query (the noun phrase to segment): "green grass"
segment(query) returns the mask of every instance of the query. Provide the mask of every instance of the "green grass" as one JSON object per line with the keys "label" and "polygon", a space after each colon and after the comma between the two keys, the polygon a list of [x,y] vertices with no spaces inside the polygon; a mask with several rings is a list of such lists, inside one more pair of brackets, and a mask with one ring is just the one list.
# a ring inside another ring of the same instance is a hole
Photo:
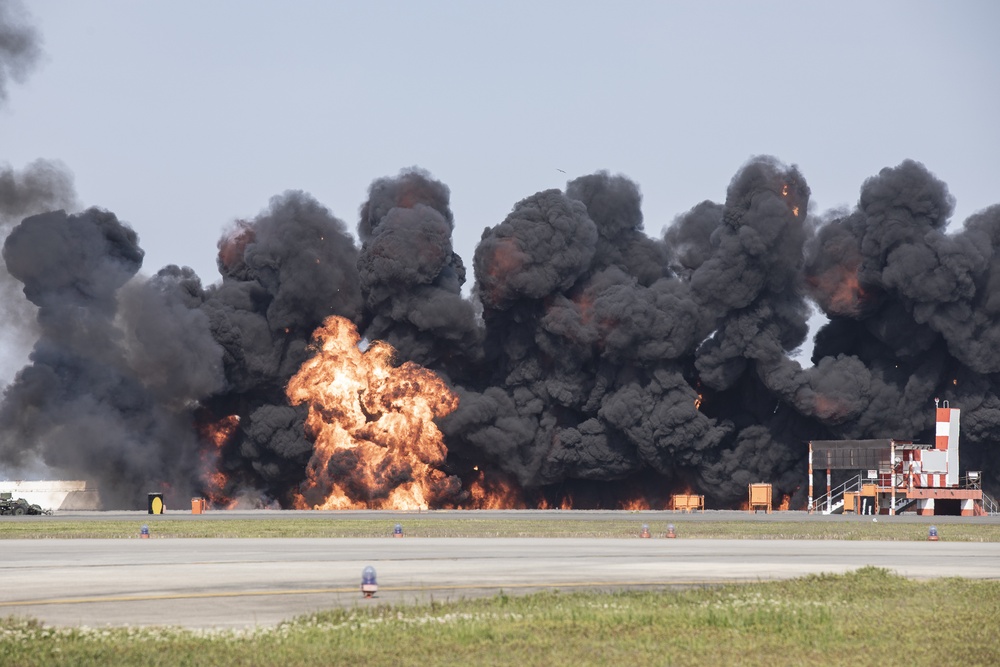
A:
{"label": "green grass", "polygon": [[[320,537],[331,538],[354,537],[389,537],[397,519],[374,519],[308,518],[172,520],[161,515],[132,520],[63,520],[55,517],[26,521],[5,517],[0,523],[0,539],[86,538],[115,539],[138,538],[141,525],[148,525],[153,538],[205,538]],[[653,521],[626,514],[620,520],[550,519],[478,519],[451,515],[434,518],[406,518],[400,521],[407,537],[549,537],[636,538],[643,524],[648,524],[655,538],[663,538],[668,521]],[[675,526],[679,538],[887,540],[927,540],[929,527],[922,523],[897,523],[887,518],[879,522],[855,521],[693,521],[679,517],[668,522]],[[1000,524],[968,523],[944,523],[938,526],[942,541],[1000,542]]]}
{"label": "green grass", "polygon": [[689,589],[611,593],[546,593],[400,607],[360,605],[354,609],[322,612],[269,628],[240,631],[200,631],[163,628],[57,629],[24,619],[0,619],[0,665],[220,665],[371,665],[375,666],[502,665],[767,665],[1000,665],[1000,641],[996,641],[1000,616],[1000,582],[945,579],[915,582],[872,567],[844,575],[818,575],[796,580]]}

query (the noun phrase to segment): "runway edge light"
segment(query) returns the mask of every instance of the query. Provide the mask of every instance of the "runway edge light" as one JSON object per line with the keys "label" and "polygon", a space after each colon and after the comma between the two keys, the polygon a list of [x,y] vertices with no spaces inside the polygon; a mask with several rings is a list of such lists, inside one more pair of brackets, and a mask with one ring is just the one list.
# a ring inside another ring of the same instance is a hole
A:
{"label": "runway edge light", "polygon": [[372,598],[378,589],[376,578],[376,570],[371,566],[366,566],[362,573],[362,578],[361,589],[362,593],[365,598]]}
{"label": "runway edge light", "polygon": [[148,525],[142,525],[140,531],[140,539],[148,539],[150,536]]}
{"label": "runway edge light", "polygon": [[929,529],[928,540],[931,541],[939,541],[939,537],[937,527],[932,525]]}
{"label": "runway edge light", "polygon": [[393,536],[395,538],[403,538],[403,530],[402,525],[398,523],[394,525]]}
{"label": "runway edge light", "polygon": [[643,524],[641,528],[640,537],[643,538],[650,538],[651,536],[650,530],[648,524]]}
{"label": "runway edge light", "polygon": [[667,527],[667,532],[665,536],[667,538],[676,538],[676,534],[674,525],[670,523]]}

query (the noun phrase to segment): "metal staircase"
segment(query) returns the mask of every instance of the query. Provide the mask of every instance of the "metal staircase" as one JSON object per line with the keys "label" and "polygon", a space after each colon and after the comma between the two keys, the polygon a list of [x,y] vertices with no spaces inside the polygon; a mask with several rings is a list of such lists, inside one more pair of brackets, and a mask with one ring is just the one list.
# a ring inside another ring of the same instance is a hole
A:
{"label": "metal staircase", "polygon": [[960,480],[962,484],[963,488],[981,490],[982,494],[981,504],[976,505],[975,514],[979,516],[1000,514],[1000,507],[995,499],[982,490],[981,471],[970,471]]}
{"label": "metal staircase", "polygon": [[995,515],[1000,514],[1000,507],[995,499],[991,497],[984,491],[982,495],[982,506],[985,513],[991,515]]}
{"label": "metal staircase", "polygon": [[897,498],[893,511],[894,514],[899,514],[907,510],[916,503],[916,499],[903,496]]}
{"label": "metal staircase", "polygon": [[813,505],[813,511],[827,515],[842,511],[844,504],[844,496],[848,493],[855,493],[861,491],[863,482],[860,474],[833,489],[828,493],[815,499]]}

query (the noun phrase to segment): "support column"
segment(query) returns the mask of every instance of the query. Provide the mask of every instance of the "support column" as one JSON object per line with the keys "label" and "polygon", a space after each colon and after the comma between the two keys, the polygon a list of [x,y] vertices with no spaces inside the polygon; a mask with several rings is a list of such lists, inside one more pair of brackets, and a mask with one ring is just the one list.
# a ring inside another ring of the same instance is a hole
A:
{"label": "support column", "polygon": [[813,454],[812,443],[810,440],[809,444],[808,467],[808,503],[807,508],[809,513],[812,514],[814,510],[813,503],[813,485],[814,481],[813,479],[814,475],[813,466]]}
{"label": "support column", "polygon": [[895,504],[896,506],[895,490],[896,486],[895,481],[895,445],[893,440],[890,440],[889,479],[891,490],[891,501],[888,510],[888,515],[895,515]]}
{"label": "support column", "polygon": [[975,516],[975,499],[968,498],[970,499],[961,499],[961,516]]}
{"label": "support column", "polygon": [[934,516],[935,512],[935,498],[922,498],[918,500],[918,514],[921,516]]}

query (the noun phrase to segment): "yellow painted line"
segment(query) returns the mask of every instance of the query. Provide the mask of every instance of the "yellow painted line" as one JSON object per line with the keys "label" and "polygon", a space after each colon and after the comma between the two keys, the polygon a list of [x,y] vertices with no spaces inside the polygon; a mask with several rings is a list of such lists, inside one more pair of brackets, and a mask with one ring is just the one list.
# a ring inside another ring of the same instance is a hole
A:
{"label": "yellow painted line", "polygon": [[[149,601],[271,596],[304,595],[340,593],[360,593],[360,586],[354,587],[322,588],[263,591],[185,593],[144,595],[100,596],[10,601],[0,602],[0,607],[8,607]],[[499,590],[520,589],[547,589],[601,587],[658,586],[668,587],[681,586],[716,585],[762,581],[760,578],[748,579],[702,580],[676,580],[655,582],[645,581],[617,581],[501,584],[410,586],[379,586],[379,592],[421,592],[426,591],[495,589]]]}

